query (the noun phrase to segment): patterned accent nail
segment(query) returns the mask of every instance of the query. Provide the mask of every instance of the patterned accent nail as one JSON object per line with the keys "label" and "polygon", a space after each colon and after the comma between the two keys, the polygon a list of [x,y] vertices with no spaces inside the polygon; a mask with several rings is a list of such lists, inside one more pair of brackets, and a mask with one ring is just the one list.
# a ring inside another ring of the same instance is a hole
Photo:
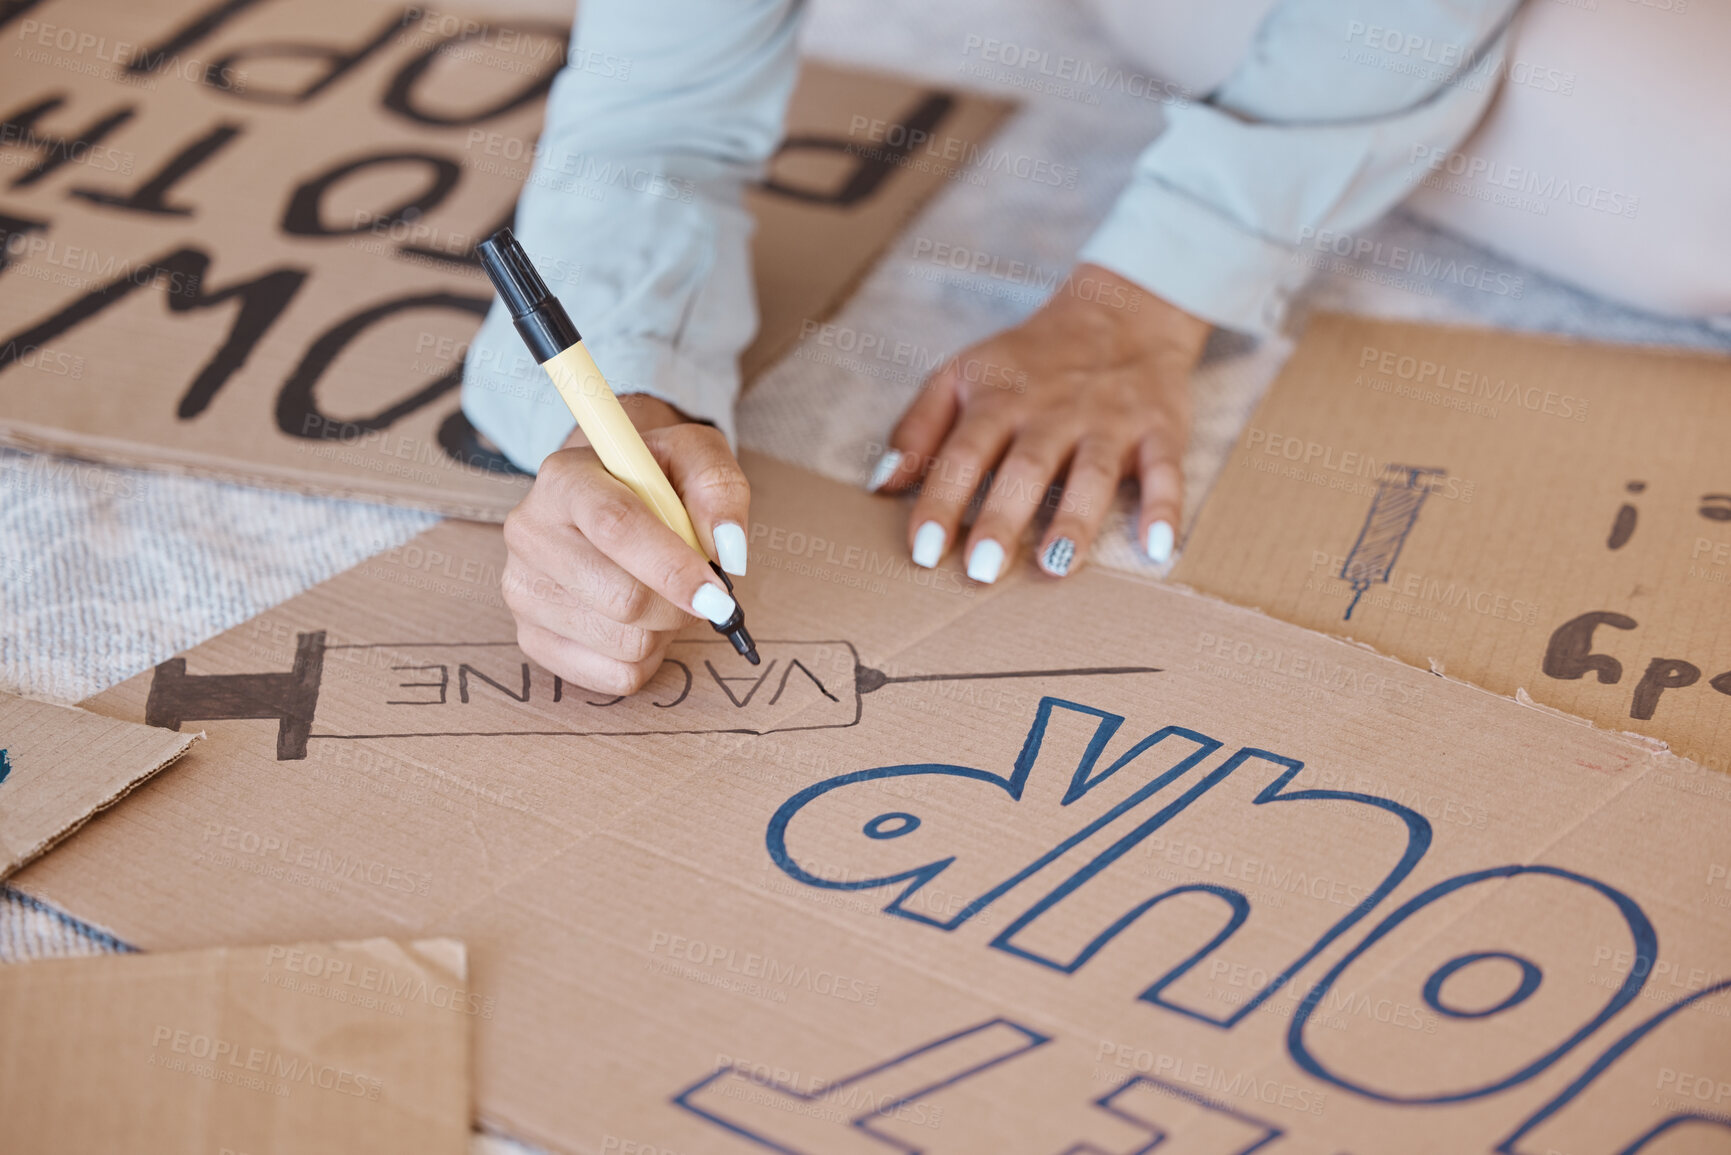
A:
{"label": "patterned accent nail", "polygon": [[1075,554],[1075,543],[1069,537],[1059,537],[1052,540],[1041,554],[1041,565],[1050,574],[1061,577],[1067,575],[1073,562]]}

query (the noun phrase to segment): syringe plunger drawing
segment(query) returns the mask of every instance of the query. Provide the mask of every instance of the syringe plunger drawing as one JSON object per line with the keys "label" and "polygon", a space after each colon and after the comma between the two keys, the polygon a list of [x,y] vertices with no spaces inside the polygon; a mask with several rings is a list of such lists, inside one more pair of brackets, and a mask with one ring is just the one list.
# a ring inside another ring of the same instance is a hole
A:
{"label": "syringe plunger drawing", "polygon": [[864,664],[851,642],[763,639],[760,665],[748,666],[725,641],[683,638],[671,644],[661,672],[635,697],[591,694],[530,663],[513,642],[330,643],[324,630],[297,632],[292,669],[255,673],[191,674],[184,656],[158,664],[147,698],[146,722],[175,730],[187,721],[275,720],[278,760],[304,760],[311,742],[380,739],[483,737],[505,735],[562,737],[731,733],[756,735],[787,731],[846,728],[860,722],[863,698],[891,685],[1158,674],[1157,666],[1126,666],[893,674]]}
{"label": "syringe plunger drawing", "polygon": [[1349,620],[1360,599],[1370,586],[1388,581],[1406,539],[1415,524],[1420,510],[1435,482],[1446,476],[1445,469],[1390,464],[1386,466],[1356,541],[1346,557],[1340,576],[1352,586],[1354,594],[1342,620]]}

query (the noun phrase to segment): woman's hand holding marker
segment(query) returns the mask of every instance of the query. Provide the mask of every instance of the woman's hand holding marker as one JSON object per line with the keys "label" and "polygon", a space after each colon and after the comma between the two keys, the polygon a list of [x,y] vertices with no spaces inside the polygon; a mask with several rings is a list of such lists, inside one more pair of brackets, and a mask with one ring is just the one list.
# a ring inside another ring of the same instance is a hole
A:
{"label": "woman's hand holding marker", "polygon": [[[565,679],[589,689],[610,694],[632,694],[654,676],[674,635],[698,616],[718,624],[734,613],[735,601],[703,559],[606,470],[579,430],[543,463],[528,496],[507,518],[504,535],[509,554],[502,582],[504,598],[517,623],[519,646],[528,657]],[[720,431],[692,422],[663,401],[640,394],[621,398],[634,424],[679,495],[702,542],[728,574],[745,574],[750,486]]]}
{"label": "woman's hand holding marker", "polygon": [[[1156,563],[1170,560],[1183,498],[1181,463],[1191,421],[1189,378],[1211,326],[1103,268],[1084,264],[1049,302],[1024,322],[964,351],[931,377],[892,435],[890,451],[878,462],[869,486],[876,491],[921,487],[910,518],[909,541],[915,563],[935,567],[955,540],[965,512],[988,472],[992,479],[964,548],[968,577],[985,584],[997,580],[1042,504],[1055,509],[1037,554],[1041,567],[1053,576],[1065,576],[1096,537],[1122,477],[1133,474],[1142,487],[1138,540]],[[1048,496],[1061,479],[1062,497]]]}

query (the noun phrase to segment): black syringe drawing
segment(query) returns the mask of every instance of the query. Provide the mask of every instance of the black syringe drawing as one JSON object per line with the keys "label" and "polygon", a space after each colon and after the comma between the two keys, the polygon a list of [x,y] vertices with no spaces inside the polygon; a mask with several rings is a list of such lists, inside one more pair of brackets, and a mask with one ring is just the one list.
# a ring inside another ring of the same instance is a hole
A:
{"label": "black syringe drawing", "polygon": [[1118,666],[946,673],[891,674],[862,663],[849,641],[761,641],[762,666],[747,666],[726,643],[711,639],[676,640],[657,676],[634,697],[592,694],[529,662],[513,642],[425,642],[330,644],[324,631],[299,632],[291,670],[271,673],[191,675],[182,656],[156,666],[146,703],[146,723],[177,730],[183,723],[243,719],[277,720],[277,760],[304,759],[310,743],[325,740],[486,737],[507,735],[563,737],[733,733],[748,735],[850,727],[861,721],[863,697],[895,684],[1159,674],[1158,666]]}
{"label": "black syringe drawing", "polygon": [[1347,555],[1340,574],[1353,588],[1354,594],[1342,620],[1350,620],[1359,600],[1371,585],[1387,582],[1407,538],[1414,526],[1424,502],[1436,482],[1446,476],[1445,469],[1390,464],[1386,466],[1356,541]]}

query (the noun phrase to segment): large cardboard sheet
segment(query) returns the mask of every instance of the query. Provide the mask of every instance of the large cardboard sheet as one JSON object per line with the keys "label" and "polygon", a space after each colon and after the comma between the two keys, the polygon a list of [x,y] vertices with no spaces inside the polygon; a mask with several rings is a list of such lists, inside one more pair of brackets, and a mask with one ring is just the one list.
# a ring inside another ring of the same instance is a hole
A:
{"label": "large cardboard sheet", "polygon": [[1316,319],[1241,437],[1198,520],[1173,579],[1308,627],[1354,638],[1422,667],[1430,665],[1503,694],[1523,693],[1601,725],[1664,738],[1677,752],[1721,771],[1731,769],[1731,615],[1726,612],[1731,570],[1731,359],[1695,353],[1599,345],[1534,336],[1330,316]]}
{"label": "large cardboard sheet", "polygon": [[1653,748],[1224,603],[1094,570],[1055,583],[1024,565],[989,589],[906,563],[904,507],[753,457],[752,570],[740,588],[765,660],[751,669],[698,626],[641,695],[623,700],[581,691],[523,660],[495,588],[503,551],[496,528],[449,522],[90,702],[99,711],[211,733],[178,773],[151,785],[18,877],[20,887],[150,948],[374,933],[459,935],[471,945],[472,988],[494,1012],[477,1018],[478,1110],[486,1123],[556,1151],[1109,1153],[1617,1152],[1661,1135],[1667,1151],[1722,1149],[1731,1120],[1731,924],[1725,779]]}
{"label": "large cardboard sheet", "polygon": [[[454,9],[371,1],[39,0],[0,11],[0,437],[15,444],[503,520],[527,481],[478,441],[457,407],[462,356],[492,294],[471,247],[508,220],[530,165],[547,84],[563,59],[572,5],[541,0]],[[788,135],[764,185],[750,191],[762,326],[741,365],[749,378],[836,307],[911,213],[963,170],[1010,106],[1002,100],[811,62],[805,66],[788,115]],[[692,193],[648,172],[598,164],[572,174],[570,195],[603,198],[654,179],[674,197]],[[578,62],[603,77],[629,78],[632,61],[593,51]]]}
{"label": "large cardboard sheet", "polygon": [[470,1009],[463,944],[449,940],[410,942],[376,939],[349,943],[309,943],[39,962],[0,967],[0,1137],[7,1155],[66,1155],[101,1152],[318,1155],[347,1150],[392,1155],[461,1155],[469,1149]]}
{"label": "large cardboard sheet", "polygon": [[52,703],[0,693],[0,880],[41,854],[99,810],[118,801],[138,783],[179,758],[201,734],[167,732]]}

